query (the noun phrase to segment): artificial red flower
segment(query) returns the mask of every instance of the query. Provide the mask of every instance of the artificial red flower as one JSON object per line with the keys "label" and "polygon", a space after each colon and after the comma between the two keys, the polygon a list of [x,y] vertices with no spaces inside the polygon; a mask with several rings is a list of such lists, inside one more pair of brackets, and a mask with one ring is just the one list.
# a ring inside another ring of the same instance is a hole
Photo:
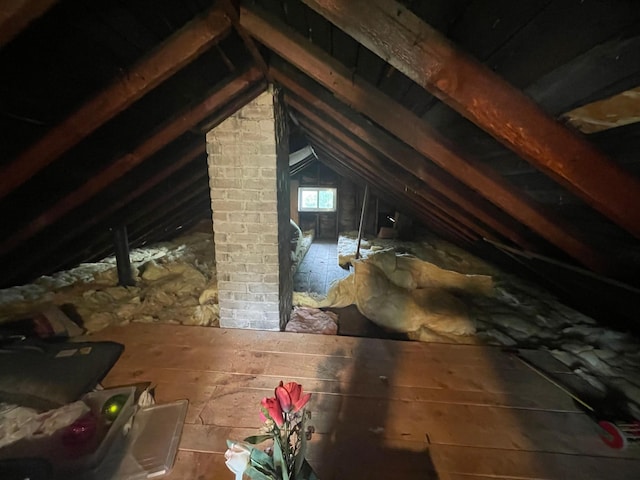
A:
{"label": "artificial red flower", "polygon": [[275,395],[282,411],[288,413],[292,411],[297,412],[307,404],[311,396],[310,392],[303,395],[302,387],[299,383],[291,382],[284,384],[281,380],[279,384],[275,389]]}
{"label": "artificial red flower", "polygon": [[[275,422],[278,427],[282,426],[284,422],[283,413],[279,401],[275,398],[263,398],[261,402],[262,407],[268,414],[271,419]],[[263,422],[267,419],[264,413],[261,411],[260,415]]]}

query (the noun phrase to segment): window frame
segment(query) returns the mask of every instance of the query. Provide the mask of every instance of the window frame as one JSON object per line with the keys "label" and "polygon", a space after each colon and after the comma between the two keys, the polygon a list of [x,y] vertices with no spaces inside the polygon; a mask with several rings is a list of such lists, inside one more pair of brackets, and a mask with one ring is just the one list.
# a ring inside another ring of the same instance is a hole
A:
{"label": "window frame", "polygon": [[[305,213],[330,213],[337,212],[338,202],[337,187],[312,187],[306,186],[304,187],[298,187],[298,212]],[[322,208],[318,207],[314,208],[306,208],[302,206],[302,198],[303,192],[313,191],[317,192],[319,197],[320,192],[325,191],[331,191],[333,196],[333,208]]]}

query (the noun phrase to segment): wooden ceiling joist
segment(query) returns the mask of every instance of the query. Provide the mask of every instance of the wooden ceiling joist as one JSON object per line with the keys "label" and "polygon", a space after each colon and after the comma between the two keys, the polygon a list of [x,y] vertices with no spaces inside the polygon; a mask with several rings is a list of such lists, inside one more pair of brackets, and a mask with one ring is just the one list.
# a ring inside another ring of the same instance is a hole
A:
{"label": "wooden ceiling joist", "polygon": [[361,169],[365,169],[371,174],[386,179],[395,192],[402,192],[415,198],[419,198],[430,204],[437,216],[444,215],[447,219],[463,225],[476,234],[477,239],[482,237],[495,238],[495,236],[487,231],[450,203],[424,188],[417,185],[418,179],[401,170],[393,171],[369,150],[338,128],[323,119],[304,104],[288,95],[286,102],[301,114],[298,118],[299,122],[309,128],[314,128],[305,123],[308,121],[322,130],[328,136],[325,140],[330,144],[341,145],[343,153],[350,152],[348,156],[358,163]]}
{"label": "wooden ceiling joist", "polygon": [[98,175],[93,177],[80,187],[63,198],[26,226],[0,244],[0,255],[5,253],[27,239],[45,228],[86,201],[94,196],[104,188],[144,161],[191,128],[221,108],[235,97],[257,83],[263,80],[263,74],[255,67],[229,81],[214,92],[193,108],[178,114],[133,151],[125,155],[112,163]]}
{"label": "wooden ceiling joist", "polygon": [[23,30],[34,20],[41,16],[54,5],[56,4],[58,0],[3,0],[0,5],[0,48],[7,44]]}
{"label": "wooden ceiling joist", "polygon": [[363,177],[371,185],[375,185],[388,196],[398,199],[410,210],[423,219],[431,221],[437,221],[443,225],[447,225],[447,232],[456,232],[470,242],[478,241],[482,235],[477,233],[473,222],[462,221],[450,212],[450,206],[443,206],[442,202],[432,202],[434,196],[418,192],[411,184],[416,182],[405,178],[396,172],[388,171],[378,158],[352,139],[348,138],[338,130],[317,117],[313,118],[305,113],[298,120],[309,137],[313,139],[322,151],[329,153],[357,176]]}
{"label": "wooden ceiling joist", "polygon": [[168,197],[168,199],[159,198],[145,206],[145,210],[137,212],[127,220],[133,225],[135,230],[142,233],[150,229],[152,226],[172,212],[178,211],[186,204],[197,197],[208,198],[209,186],[207,173],[204,169],[200,173],[180,182]]}
{"label": "wooden ceiling joist", "polygon": [[478,238],[458,224],[445,222],[439,217],[407,197],[396,195],[386,182],[378,175],[372,175],[365,171],[360,170],[354,167],[354,159],[350,156],[343,153],[327,142],[327,139],[312,132],[306,132],[314,142],[314,147],[320,156],[320,160],[339,173],[347,178],[363,180],[379,192],[379,196],[392,199],[400,206],[408,211],[414,212],[419,220],[432,227],[442,236],[460,245],[472,244]]}
{"label": "wooden ceiling joist", "polygon": [[[127,215],[123,222],[127,226],[129,239],[131,245],[143,235],[153,229],[156,224],[161,223],[181,208],[188,202],[199,196],[202,197],[204,190],[208,182],[202,178],[207,176],[204,170],[202,173],[183,180],[179,185],[164,197],[164,201],[160,198],[150,204],[145,205],[144,208]],[[110,242],[90,261],[94,261],[113,254],[114,251],[113,246]]]}
{"label": "wooden ceiling joist", "polygon": [[180,232],[185,232],[204,218],[210,217],[210,205],[207,198],[203,196],[187,205],[184,205],[181,210],[170,216],[154,226],[154,228],[132,238],[133,245],[145,245],[150,243],[154,243],[159,239],[167,239],[168,234],[172,234],[171,237],[176,236]]}
{"label": "wooden ceiling joist", "polygon": [[[356,0],[345,2],[334,0],[302,0],[309,6],[462,115],[470,120],[516,153],[632,234],[640,239],[640,209],[628,207],[640,199],[640,180],[609,159],[586,140],[548,115],[534,102],[487,67],[455,47],[449,40],[394,0]],[[360,15],[365,9],[368,15]]]}
{"label": "wooden ceiling joist", "polygon": [[41,138],[0,171],[0,199],[3,198],[109,120],[195,59],[228,34],[231,29],[231,22],[227,15],[219,8],[213,8],[207,14],[192,21],[166,40],[148,56],[102,91],[83,105],[61,123],[50,130]]}
{"label": "wooden ceiling joist", "polygon": [[269,76],[269,69],[267,64],[250,34],[239,24],[239,16],[237,8],[233,5],[232,0],[222,0],[222,5],[233,24],[234,29],[236,30],[257,66],[261,69],[266,78],[271,82],[272,80]]}
{"label": "wooden ceiling joist", "polygon": [[346,106],[338,106],[335,98],[318,88],[313,87],[309,78],[293,70],[282,62],[276,60],[271,63],[272,77],[288,90],[294,93],[333,119],[347,131],[352,133],[368,144],[397,165],[421,180],[428,186],[456,204],[503,237],[528,250],[536,250],[518,231],[518,225],[506,217],[503,212],[490,204],[476,193],[457,183],[454,179],[413,150],[395,139],[380,128],[349,113]]}
{"label": "wooden ceiling joist", "polygon": [[441,225],[446,225],[448,233],[456,232],[469,241],[476,241],[480,238],[472,228],[451,217],[449,213],[436,204],[432,204],[430,208],[425,206],[423,202],[411,195],[402,195],[398,192],[402,191],[403,186],[391,175],[385,175],[369,164],[370,155],[363,157],[359,154],[341,145],[333,139],[330,133],[324,132],[321,128],[314,125],[306,125],[305,128],[308,134],[325,147],[318,147],[323,151],[337,160],[341,158],[349,158],[349,164],[341,162],[356,174],[366,179],[368,184],[373,185],[386,194],[385,198],[401,199],[402,204],[408,209],[429,222],[437,222]]}
{"label": "wooden ceiling joist", "polygon": [[610,273],[611,266],[600,253],[551,212],[544,209],[512,187],[496,173],[460,153],[453,145],[418,117],[375,88],[363,81],[296,32],[284,26],[280,22],[261,13],[241,7],[240,22],[254,37],[328,89],[342,101],[365,115],[432,161],[516,219],[584,265],[599,273]]}
{"label": "wooden ceiling joist", "polygon": [[123,208],[154,187],[167,178],[192,162],[198,157],[205,153],[205,147],[204,142],[199,142],[198,144],[190,148],[173,163],[168,167],[145,181],[136,188],[123,197],[112,203],[106,208],[97,212],[91,217],[82,222],[78,222],[74,227],[66,232],[63,236],[56,235],[47,242],[41,248],[35,249],[34,253],[25,258],[21,262],[21,267],[27,270],[34,269],[39,265],[43,263],[43,259],[53,252],[62,245],[81,235],[88,230],[104,221],[111,215]]}

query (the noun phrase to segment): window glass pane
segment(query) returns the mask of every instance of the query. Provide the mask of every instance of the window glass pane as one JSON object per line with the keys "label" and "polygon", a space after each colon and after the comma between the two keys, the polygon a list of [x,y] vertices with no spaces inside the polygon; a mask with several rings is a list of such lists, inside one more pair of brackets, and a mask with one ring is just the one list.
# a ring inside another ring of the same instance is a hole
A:
{"label": "window glass pane", "polygon": [[319,193],[318,204],[318,208],[325,209],[334,209],[334,192],[331,190],[322,190],[317,193]]}
{"label": "window glass pane", "polygon": [[314,190],[306,190],[301,192],[301,207],[305,209],[316,209],[318,206],[318,192]]}
{"label": "window glass pane", "polygon": [[298,191],[298,210],[304,212],[332,212],[336,211],[337,199],[337,188],[319,187],[300,187]]}

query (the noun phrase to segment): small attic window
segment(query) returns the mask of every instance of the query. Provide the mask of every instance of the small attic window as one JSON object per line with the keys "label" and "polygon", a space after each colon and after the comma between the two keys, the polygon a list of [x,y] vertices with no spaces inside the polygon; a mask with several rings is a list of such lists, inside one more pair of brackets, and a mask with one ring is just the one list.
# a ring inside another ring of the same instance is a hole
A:
{"label": "small attic window", "polygon": [[337,196],[337,188],[311,187],[300,187],[298,190],[298,212],[336,212]]}

